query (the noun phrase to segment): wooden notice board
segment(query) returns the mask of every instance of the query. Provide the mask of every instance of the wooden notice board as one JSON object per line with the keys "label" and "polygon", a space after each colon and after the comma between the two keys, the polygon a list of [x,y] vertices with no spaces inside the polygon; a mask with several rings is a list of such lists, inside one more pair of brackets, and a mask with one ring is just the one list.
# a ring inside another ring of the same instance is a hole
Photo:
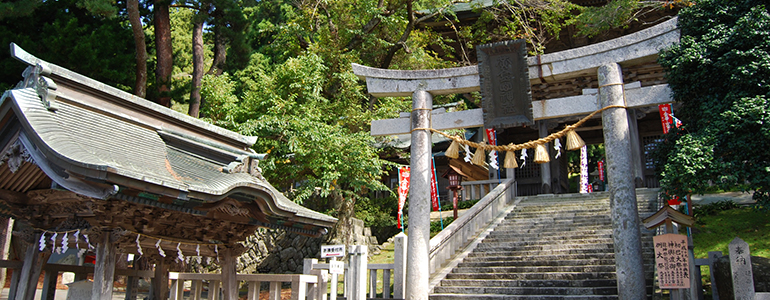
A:
{"label": "wooden notice board", "polygon": [[687,236],[678,234],[665,234],[653,237],[655,256],[655,261],[658,272],[659,285],[661,289],[675,289],[690,288],[690,274]]}

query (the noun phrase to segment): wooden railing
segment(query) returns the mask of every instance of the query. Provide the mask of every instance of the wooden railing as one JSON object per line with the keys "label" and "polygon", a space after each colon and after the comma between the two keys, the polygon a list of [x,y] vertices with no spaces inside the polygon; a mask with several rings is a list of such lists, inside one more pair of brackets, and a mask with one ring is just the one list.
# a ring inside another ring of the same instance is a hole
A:
{"label": "wooden railing", "polygon": [[505,179],[485,196],[477,203],[430,240],[430,273],[433,274],[453,256],[456,250],[464,248],[473,237],[477,235],[482,228],[484,228],[497,217],[516,195],[516,187],[515,180],[511,179]]}
{"label": "wooden railing", "polygon": [[465,201],[470,200],[481,199],[489,193],[506,179],[493,179],[491,180],[467,181],[460,182],[463,189],[462,188],[460,201]]}
{"label": "wooden railing", "polygon": [[[310,299],[321,299],[321,290],[317,288],[318,277],[313,275],[297,274],[238,274],[236,277],[238,281],[244,282],[248,284],[247,300],[259,300],[261,282],[269,282],[269,300],[281,300],[281,287],[283,283],[291,283],[291,300]],[[184,281],[192,281],[191,285],[189,299],[202,299],[203,287],[205,285],[209,286],[206,299],[213,300],[223,299],[220,296],[222,274],[179,273],[171,272],[168,277],[171,279],[170,300],[180,300],[184,299]]]}
{"label": "wooden railing", "polygon": [[[385,264],[368,264],[366,257],[366,246],[351,246],[350,259],[351,264],[345,263],[344,289],[343,296],[349,300],[354,300],[367,298],[393,299],[404,299],[405,295],[406,246],[406,235],[400,233],[394,237],[394,262]],[[335,299],[341,296],[337,293],[338,275],[331,274],[327,277],[330,263],[318,263],[318,259],[304,259],[304,274],[315,274],[319,276],[319,288],[326,291],[328,283],[330,292],[328,299]],[[382,281],[378,281],[378,273],[382,274]],[[393,276],[392,289],[391,288],[391,275]],[[378,290],[383,292],[378,298]],[[360,254],[356,257],[352,257],[356,253]],[[365,278],[368,272],[368,280]],[[366,291],[368,287],[368,297]]]}

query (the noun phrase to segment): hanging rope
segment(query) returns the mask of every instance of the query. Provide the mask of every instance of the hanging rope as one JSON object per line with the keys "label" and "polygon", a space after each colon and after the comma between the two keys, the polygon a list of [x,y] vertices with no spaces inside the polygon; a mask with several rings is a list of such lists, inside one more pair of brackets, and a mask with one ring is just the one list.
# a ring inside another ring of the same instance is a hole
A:
{"label": "hanging rope", "polygon": [[460,137],[450,135],[441,131],[431,128],[419,128],[414,130],[429,130],[432,132],[437,133],[457,143],[475,148],[479,148],[488,151],[515,151],[533,148],[551,142],[556,139],[564,137],[567,133],[581,126],[587,121],[597,114],[612,108],[626,108],[626,106],[620,105],[611,105],[595,111],[573,124],[567,126],[563,129],[540,139],[531,141],[521,144],[512,144],[496,146],[483,143],[479,143],[466,140]]}

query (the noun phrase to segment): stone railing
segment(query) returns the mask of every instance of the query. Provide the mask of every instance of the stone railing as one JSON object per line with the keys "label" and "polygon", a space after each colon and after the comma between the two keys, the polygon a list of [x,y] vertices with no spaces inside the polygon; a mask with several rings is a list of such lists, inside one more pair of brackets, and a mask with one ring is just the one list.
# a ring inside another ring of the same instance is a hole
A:
{"label": "stone railing", "polygon": [[[269,282],[269,300],[281,300],[281,287],[283,283],[291,283],[291,300],[310,299],[322,299],[320,294],[321,290],[317,288],[318,277],[314,275],[294,274],[239,274],[235,277],[239,281],[248,283],[248,292],[246,300],[255,300],[259,299],[260,287],[262,282]],[[180,273],[170,272],[169,277],[171,284],[169,300],[180,300],[184,299],[184,281],[192,281],[191,285],[189,299],[202,299],[203,288],[204,284],[208,286],[206,299],[221,299],[220,292],[222,275],[218,274]]]}
{"label": "stone railing", "polygon": [[497,217],[516,195],[516,185],[514,179],[505,179],[485,196],[477,203],[430,240],[430,273],[433,274],[453,256],[456,250],[464,248],[471,239],[479,233],[480,229],[484,228]]}
{"label": "stone railing", "polygon": [[470,200],[481,199],[489,193],[506,179],[494,179],[490,180],[468,181],[461,182],[462,187],[460,201],[465,201]]}

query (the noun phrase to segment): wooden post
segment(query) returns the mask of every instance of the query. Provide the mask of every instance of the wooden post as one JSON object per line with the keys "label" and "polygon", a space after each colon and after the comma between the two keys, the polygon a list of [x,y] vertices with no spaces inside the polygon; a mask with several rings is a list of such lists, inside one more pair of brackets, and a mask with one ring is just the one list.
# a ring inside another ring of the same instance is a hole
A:
{"label": "wooden post", "polygon": [[261,282],[259,281],[250,281],[248,284],[248,289],[247,300],[259,300],[259,295],[261,286]]}
{"label": "wooden post", "polygon": [[42,290],[42,294],[40,300],[54,300],[58,276],[59,272],[55,271],[49,269],[45,271],[45,275]]}
{"label": "wooden post", "polygon": [[[238,284],[236,270],[236,260],[237,258],[233,250],[228,248],[223,251],[224,259],[222,266],[222,278],[223,300],[238,300]],[[212,299],[210,294],[209,298]]]}
{"label": "wooden post", "polygon": [[[15,220],[11,218],[9,218],[4,220],[0,220],[0,231],[3,235],[0,235],[0,259],[4,260],[8,260],[9,251],[14,221]],[[6,268],[0,268],[0,285],[4,287],[7,280],[6,275]]]}
{"label": "wooden post", "polygon": [[[27,245],[27,246],[22,267],[20,274],[20,279],[18,284],[16,288],[15,300],[27,300],[29,292],[28,286],[31,280],[30,277],[33,272],[33,268],[35,264],[38,252],[38,249],[35,244],[31,243]],[[35,234],[35,240],[38,240],[40,238],[40,234]],[[34,296],[34,288],[32,292]],[[36,279],[35,282],[36,285]]]}
{"label": "wooden post", "polygon": [[42,272],[43,267],[47,262],[51,255],[51,252],[41,252],[37,254],[35,260],[32,271],[30,275],[30,281],[28,287],[28,292],[26,300],[33,300],[37,289],[37,284]]}
{"label": "wooden post", "polygon": [[104,231],[101,233],[102,237],[96,247],[96,259],[94,269],[94,283],[92,293],[92,300],[107,300],[112,299],[116,258],[116,248],[114,244],[114,240],[110,231]]}
{"label": "wooden post", "polygon": [[162,258],[155,264],[155,275],[152,281],[152,300],[159,300],[166,299],[169,291],[168,279],[169,280],[168,266]]}

